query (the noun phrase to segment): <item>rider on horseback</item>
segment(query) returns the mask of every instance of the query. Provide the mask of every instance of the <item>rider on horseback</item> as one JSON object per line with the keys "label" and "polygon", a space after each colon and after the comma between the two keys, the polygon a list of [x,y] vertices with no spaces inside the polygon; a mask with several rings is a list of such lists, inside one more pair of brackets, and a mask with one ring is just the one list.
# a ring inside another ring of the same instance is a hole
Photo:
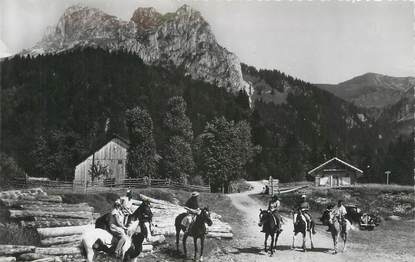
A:
{"label": "rider on horseback", "polygon": [[343,227],[345,224],[345,217],[347,213],[347,211],[345,207],[343,206],[343,202],[342,200],[338,200],[338,202],[336,206],[332,209],[331,213],[331,217],[334,218],[338,219],[338,220]]}
{"label": "rider on horseback", "polygon": [[116,249],[115,253],[118,257],[122,251],[122,247],[124,244],[126,240],[126,232],[127,228],[125,226],[123,222],[124,218],[124,216],[121,210],[121,202],[117,199],[114,204],[114,208],[111,212],[109,224],[110,224],[109,228],[111,233],[112,233],[115,238],[119,239]]}
{"label": "rider on horseback", "polygon": [[313,233],[314,234],[316,233],[314,229],[314,227],[311,227],[311,223],[313,223],[312,217],[311,216],[309,212],[310,208],[310,206],[308,202],[306,200],[306,196],[304,193],[302,196],[301,194],[301,199],[298,205],[298,210],[299,214],[303,216],[305,219],[308,226],[308,229],[312,228],[313,230],[312,234]]}
{"label": "rider on horseback", "polygon": [[278,227],[279,232],[283,232],[282,231],[281,225],[283,221],[282,218],[279,213],[280,203],[278,195],[273,195],[268,205],[268,210],[273,214],[274,218],[278,220],[279,221],[278,225],[279,229]]}
{"label": "rider on horseback", "polygon": [[126,225],[128,220],[128,217],[133,214],[132,209],[132,204],[133,206],[132,199],[132,192],[129,188],[126,193],[126,196],[120,198],[122,210],[124,217],[124,225]]}
{"label": "rider on horseback", "polygon": [[183,218],[182,224],[186,229],[186,231],[188,231],[190,226],[193,222],[195,217],[201,212],[199,207],[198,200],[199,193],[197,192],[193,192],[190,197],[185,204],[185,209],[187,210],[188,214],[187,216]]}

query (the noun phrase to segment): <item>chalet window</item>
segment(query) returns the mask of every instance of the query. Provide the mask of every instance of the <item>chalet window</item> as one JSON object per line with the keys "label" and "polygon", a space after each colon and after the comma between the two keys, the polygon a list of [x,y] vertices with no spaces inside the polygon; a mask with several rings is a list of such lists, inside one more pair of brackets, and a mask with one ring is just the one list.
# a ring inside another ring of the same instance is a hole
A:
{"label": "chalet window", "polygon": [[122,164],[122,160],[118,160],[118,164]]}

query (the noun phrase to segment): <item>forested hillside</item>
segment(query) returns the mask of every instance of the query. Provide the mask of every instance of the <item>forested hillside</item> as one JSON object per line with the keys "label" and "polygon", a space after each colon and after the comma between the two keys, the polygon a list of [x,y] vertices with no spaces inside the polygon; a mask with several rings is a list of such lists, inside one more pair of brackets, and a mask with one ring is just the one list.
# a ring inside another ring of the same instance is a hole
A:
{"label": "forested hillside", "polygon": [[[223,127],[222,138],[239,136],[229,131],[241,125],[241,134],[249,138],[249,129],[252,135],[253,159],[245,168],[233,163],[238,172],[230,177],[266,178],[271,175],[284,181],[304,180],[306,171],[335,155],[350,162],[367,172],[362,180],[378,182],[383,178],[384,159],[388,159],[391,166],[399,166],[400,179],[392,177],[392,182],[412,183],[412,169],[410,157],[402,147],[394,144],[390,146],[379,138],[375,123],[365,117],[358,108],[312,85],[285,75],[277,71],[259,71],[251,67],[243,66],[244,79],[248,76],[256,79],[277,95],[284,93],[282,100],[277,103],[267,101],[265,92],[261,95],[254,84],[256,95],[253,108],[249,108],[248,96],[244,93],[233,95],[213,85],[185,77],[182,68],[150,66],[146,65],[137,56],[121,51],[111,53],[98,49],[88,48],[69,51],[55,55],[38,56],[34,58],[17,56],[1,63],[2,98],[1,105],[1,151],[15,159],[19,167],[32,176],[46,176],[59,179],[72,179],[75,165],[84,159],[87,154],[111,137],[115,133],[128,138],[125,120],[126,110],[139,106],[147,110],[152,119],[157,152],[162,155],[166,150],[164,141],[169,141],[169,131],[163,124],[168,106],[169,99],[175,96],[183,97],[187,105],[187,115],[191,124],[196,145],[204,131],[213,132]],[[196,164],[194,174],[203,173],[204,164],[197,161],[211,161],[210,155],[194,156]],[[404,138],[399,141],[408,148],[414,144],[412,140]],[[159,168],[158,176],[165,176],[164,172],[168,167]],[[234,120],[236,124],[217,118],[223,116],[228,120]],[[213,142],[203,147],[216,149]],[[235,140],[235,148],[243,141]]]}
{"label": "forested hillside", "polygon": [[1,150],[15,158],[19,165],[30,175],[44,176],[53,174],[58,179],[72,179],[75,165],[84,159],[87,153],[110,138],[114,133],[128,137],[124,121],[125,111],[136,106],[144,107],[149,111],[154,123],[155,142],[161,141],[163,134],[161,123],[169,97],[182,95],[187,102],[188,114],[191,120],[195,135],[200,134],[204,128],[207,121],[211,120],[216,116],[224,116],[230,120],[246,119],[249,115],[248,98],[243,94],[236,96],[227,93],[224,89],[218,88],[204,82],[191,80],[179,69],[172,68],[169,70],[158,67],[145,65],[137,56],[122,52],[109,53],[99,49],[86,48],[57,55],[39,56],[35,58],[26,58],[18,57],[2,62],[2,101],[1,105],[2,117]]}

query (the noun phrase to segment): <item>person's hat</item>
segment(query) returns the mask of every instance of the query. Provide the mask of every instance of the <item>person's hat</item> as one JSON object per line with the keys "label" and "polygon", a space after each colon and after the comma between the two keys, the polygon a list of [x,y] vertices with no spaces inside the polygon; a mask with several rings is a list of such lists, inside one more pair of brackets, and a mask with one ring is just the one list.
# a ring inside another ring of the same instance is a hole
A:
{"label": "person's hat", "polygon": [[126,194],[127,196],[131,196],[132,195],[132,191],[130,189],[128,190],[127,190]]}
{"label": "person's hat", "polygon": [[301,198],[306,198],[306,196],[307,195],[303,194],[302,193]]}
{"label": "person's hat", "polygon": [[192,192],[191,196],[195,197],[199,196],[199,193],[197,192]]}
{"label": "person's hat", "polygon": [[121,201],[118,199],[114,202],[114,206],[121,206]]}

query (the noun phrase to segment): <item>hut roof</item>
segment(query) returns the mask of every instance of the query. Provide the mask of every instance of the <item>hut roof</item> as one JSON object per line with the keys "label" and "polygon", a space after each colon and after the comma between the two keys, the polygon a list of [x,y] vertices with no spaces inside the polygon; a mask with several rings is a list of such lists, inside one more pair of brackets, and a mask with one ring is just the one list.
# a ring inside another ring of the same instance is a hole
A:
{"label": "hut roof", "polygon": [[333,162],[337,162],[354,171],[360,176],[363,174],[363,171],[360,169],[340,159],[336,157],[333,158],[325,162],[313,169],[309,171],[308,170],[308,175],[312,175],[316,173],[316,171],[318,171],[320,170],[329,164]]}

